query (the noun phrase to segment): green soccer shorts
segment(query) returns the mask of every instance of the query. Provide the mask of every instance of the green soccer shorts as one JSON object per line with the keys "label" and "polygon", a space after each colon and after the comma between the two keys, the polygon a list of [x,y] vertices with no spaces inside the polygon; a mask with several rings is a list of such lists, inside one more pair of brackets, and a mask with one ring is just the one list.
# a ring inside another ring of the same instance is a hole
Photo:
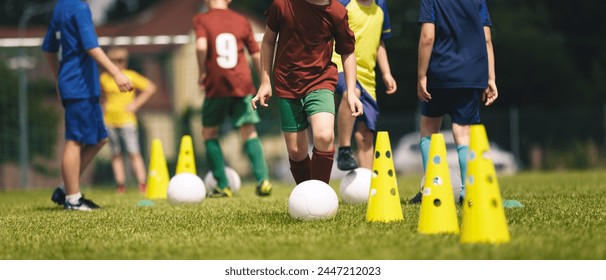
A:
{"label": "green soccer shorts", "polygon": [[254,124],[259,123],[260,119],[257,112],[251,106],[252,95],[248,95],[244,97],[232,97],[210,98],[206,98],[203,104],[202,111],[202,123],[204,127],[211,127],[218,126],[223,123],[228,116],[231,118],[233,127],[238,128],[246,124]]}
{"label": "green soccer shorts", "polygon": [[279,107],[281,119],[282,132],[296,132],[304,130],[310,126],[308,117],[321,112],[326,112],[335,115],[335,111],[334,92],[327,89],[319,89],[308,93],[304,97],[295,99],[279,98]]}

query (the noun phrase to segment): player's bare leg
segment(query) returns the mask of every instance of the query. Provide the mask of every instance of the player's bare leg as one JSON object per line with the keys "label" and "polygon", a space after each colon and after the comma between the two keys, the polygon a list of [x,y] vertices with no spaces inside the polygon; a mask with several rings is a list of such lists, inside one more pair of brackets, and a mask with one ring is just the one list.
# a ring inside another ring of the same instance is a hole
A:
{"label": "player's bare leg", "polygon": [[359,122],[356,129],[355,136],[357,147],[357,155],[360,167],[372,169],[373,162],[374,144],[373,146],[374,136],[374,132],[369,129],[364,122]]}
{"label": "player's bare leg", "polygon": [[312,179],[320,180],[326,183],[329,183],[333,164],[335,151],[334,146],[334,116],[332,113],[320,112],[309,117],[313,134],[313,142],[314,144],[311,167],[311,173]]}
{"label": "player's bare leg", "polygon": [[144,193],[146,188],[146,171],[144,162],[141,156],[141,154],[137,153],[131,153],[129,154],[133,170],[135,174],[135,176],[139,185],[138,187],[140,193]]}
{"label": "player's bare leg", "polygon": [[65,147],[62,160],[62,174],[65,186],[65,209],[84,210],[92,210],[100,207],[91,201],[83,198],[80,192],[80,176],[95,156],[107,141],[106,138],[95,145],[85,146],[77,142],[69,140],[66,141]]}
{"label": "player's bare leg", "polygon": [[296,184],[298,184],[304,181],[311,179],[310,160],[308,152],[308,138],[307,129],[302,131],[294,132],[283,132],[284,137],[290,164],[290,169]]}
{"label": "player's bare leg", "polygon": [[72,195],[78,193],[80,190],[79,185],[79,181],[81,166],[81,149],[82,145],[78,142],[67,140],[65,144],[62,160],[62,175],[65,186],[66,195]]}
{"label": "player's bare leg", "polygon": [[121,154],[117,154],[113,156],[112,161],[112,167],[114,175],[114,177],[116,181],[117,191],[120,192],[124,192],[125,190],[125,178],[124,163]]}
{"label": "player's bare leg", "polygon": [[[358,167],[351,148],[351,138],[356,120],[356,118],[352,117],[352,113],[347,101],[346,94],[343,94],[339,106],[337,117],[337,125],[339,149],[337,158],[338,168],[342,170],[352,170]],[[357,96],[360,97],[360,91],[357,87],[355,90]]]}

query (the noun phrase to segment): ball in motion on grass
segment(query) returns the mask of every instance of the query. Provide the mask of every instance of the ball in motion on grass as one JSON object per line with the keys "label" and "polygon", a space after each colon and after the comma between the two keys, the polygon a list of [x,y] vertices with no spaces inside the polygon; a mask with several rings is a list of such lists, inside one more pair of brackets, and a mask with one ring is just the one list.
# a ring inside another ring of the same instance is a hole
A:
{"label": "ball in motion on grass", "polygon": [[[228,180],[228,184],[232,192],[235,194],[238,192],[241,186],[241,179],[237,172],[233,168],[225,166],[225,173]],[[212,173],[212,172],[208,171],[204,178],[204,183],[206,187],[206,191],[209,192],[216,186],[217,186],[217,182]]]}
{"label": "ball in motion on grass", "polygon": [[167,198],[168,202],[172,205],[193,204],[202,202],[206,196],[206,189],[202,180],[202,179],[195,174],[189,173],[181,173],[176,175],[170,179],[167,194]]}
{"label": "ball in motion on grass", "polygon": [[319,220],[334,218],[338,209],[338,197],[335,191],[327,184],[318,180],[308,180],[297,185],[293,190],[290,195],[288,204],[290,216],[295,219],[304,220]]}
{"label": "ball in motion on grass", "polygon": [[343,202],[350,204],[358,204],[367,203],[369,195],[371,180],[372,171],[369,169],[360,167],[351,171],[345,175],[341,181],[340,186],[340,192]]}

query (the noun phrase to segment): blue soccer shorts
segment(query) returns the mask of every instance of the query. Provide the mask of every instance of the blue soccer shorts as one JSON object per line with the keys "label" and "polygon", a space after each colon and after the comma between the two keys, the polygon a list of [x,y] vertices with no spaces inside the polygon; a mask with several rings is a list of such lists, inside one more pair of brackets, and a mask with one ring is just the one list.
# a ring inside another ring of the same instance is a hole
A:
{"label": "blue soccer shorts", "polygon": [[108,137],[108,134],[104,124],[102,109],[101,108],[98,97],[83,99],[68,99],[62,100],[63,106],[65,110],[65,139],[74,141],[86,145],[95,145]]}
{"label": "blue soccer shorts", "polygon": [[432,89],[428,90],[431,95],[431,100],[428,102],[421,102],[421,113],[423,116],[435,118],[436,117],[441,117],[447,114],[450,115],[452,122],[461,125],[468,125],[480,123],[479,106],[482,89],[465,89]]}
{"label": "blue soccer shorts", "polygon": [[[356,86],[361,92],[360,100],[363,106],[363,115],[356,117],[356,124],[359,122],[364,122],[369,130],[376,132],[376,126],[378,119],[379,113],[379,109],[377,101],[367,92],[357,80],[356,82]],[[338,75],[338,82],[336,87],[335,96],[337,96],[337,100],[342,100],[343,95],[346,91],[346,86],[345,81],[344,72],[340,72]]]}

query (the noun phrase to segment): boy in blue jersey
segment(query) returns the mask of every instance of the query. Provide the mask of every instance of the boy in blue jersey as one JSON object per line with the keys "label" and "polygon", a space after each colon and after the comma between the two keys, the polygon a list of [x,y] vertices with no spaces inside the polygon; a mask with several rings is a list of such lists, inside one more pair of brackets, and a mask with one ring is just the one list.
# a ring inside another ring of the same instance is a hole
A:
{"label": "boy in blue jersey", "polygon": [[52,200],[70,210],[92,210],[100,208],[93,201],[84,198],[80,192],[79,179],[84,170],[107,141],[107,132],[104,125],[102,111],[99,103],[100,87],[97,62],[111,74],[121,91],[127,92],[132,90],[132,85],[128,78],[114,65],[99,46],[88,4],[84,1],[78,0],[59,0],[54,9],[51,21],[42,46],[46,58],[57,82],[57,90],[65,111],[65,135],[66,141],[61,166],[65,189],[57,188],[53,194]]}
{"label": "boy in blue jersey", "polygon": [[[351,111],[346,100],[341,100],[337,116],[337,123],[339,150],[337,156],[337,167],[342,170],[351,170],[360,167],[371,169],[373,164],[374,134],[379,113],[376,98],[376,91],[375,68],[378,62],[381,71],[387,94],[394,94],[397,88],[397,84],[391,73],[384,41],[392,37],[386,0],[340,0],[338,1],[347,8],[349,25],[355,35],[356,41],[357,82],[355,91],[363,105],[364,114],[356,118],[351,118]],[[340,56],[333,52],[333,61],[339,68],[339,78],[336,93],[343,93],[345,89],[345,81]],[[351,136],[355,126],[354,136],[356,140],[358,164],[355,159],[351,147]]]}
{"label": "boy in blue jersey", "polygon": [[[480,97],[485,106],[491,105],[498,96],[495,78],[494,55],[490,29],[492,25],[485,0],[461,0],[449,1],[421,0],[419,22],[421,29],[418,56],[418,72],[417,95],[421,101],[420,142],[424,170],[428,159],[430,135],[439,132],[443,115],[447,114],[451,115],[453,136],[457,146],[462,186],[460,202],[464,199],[465,192],[464,184],[467,163],[466,159],[470,136],[470,125],[480,123],[479,109]],[[410,201],[414,203],[420,203],[423,194],[419,193]]]}

